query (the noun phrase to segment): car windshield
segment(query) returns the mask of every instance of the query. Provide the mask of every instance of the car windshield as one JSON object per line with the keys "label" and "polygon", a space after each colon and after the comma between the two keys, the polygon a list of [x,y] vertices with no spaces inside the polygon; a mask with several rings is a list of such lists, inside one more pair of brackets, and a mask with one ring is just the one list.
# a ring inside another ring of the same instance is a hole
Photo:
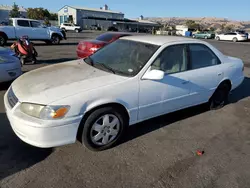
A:
{"label": "car windshield", "polygon": [[91,60],[91,64],[95,67],[112,73],[130,77],[133,76],[137,75],[142,68],[143,68],[150,58],[156,51],[159,47],[160,46],[145,43],[132,41],[128,40],[118,40],[102,48],[88,58]]}

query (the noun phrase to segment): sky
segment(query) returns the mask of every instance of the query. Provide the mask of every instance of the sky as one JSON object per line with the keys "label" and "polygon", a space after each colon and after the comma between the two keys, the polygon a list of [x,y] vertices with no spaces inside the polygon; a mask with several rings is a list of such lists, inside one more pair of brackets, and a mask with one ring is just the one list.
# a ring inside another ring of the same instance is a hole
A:
{"label": "sky", "polygon": [[210,0],[206,1],[190,0],[187,1],[181,0],[124,0],[119,2],[119,0],[70,0],[44,0],[40,1],[32,0],[0,0],[0,4],[11,5],[15,2],[20,6],[24,6],[25,8],[32,7],[42,7],[46,8],[51,11],[56,12],[65,5],[88,7],[89,8],[99,8],[106,4],[108,5],[111,10],[123,12],[126,18],[138,18],[141,14],[145,17],[215,17],[246,21],[246,20],[250,20],[250,0],[240,0],[236,4],[234,0]]}

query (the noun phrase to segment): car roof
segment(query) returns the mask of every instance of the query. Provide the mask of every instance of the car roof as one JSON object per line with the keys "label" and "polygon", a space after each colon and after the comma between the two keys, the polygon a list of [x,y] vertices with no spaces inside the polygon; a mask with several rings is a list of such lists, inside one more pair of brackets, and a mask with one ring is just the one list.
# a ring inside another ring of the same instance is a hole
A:
{"label": "car roof", "polygon": [[190,38],[181,37],[177,36],[165,36],[147,35],[132,35],[134,36],[122,37],[123,40],[128,40],[140,42],[152,44],[161,46],[167,43],[179,42],[203,42],[201,41],[196,39]]}

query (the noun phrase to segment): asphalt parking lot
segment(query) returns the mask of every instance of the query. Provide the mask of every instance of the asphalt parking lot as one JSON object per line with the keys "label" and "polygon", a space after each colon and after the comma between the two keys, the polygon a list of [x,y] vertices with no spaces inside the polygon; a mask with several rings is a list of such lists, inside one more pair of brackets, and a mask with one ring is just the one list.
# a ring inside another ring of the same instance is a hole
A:
{"label": "asphalt parking lot", "polygon": [[[53,188],[57,187],[64,188],[72,187],[81,188],[87,187],[96,188],[120,187],[129,188],[137,187],[172,188],[237,188],[248,188],[250,184],[250,90],[250,43],[217,42],[212,40],[207,40],[212,44],[227,55],[239,57],[244,60],[246,78],[241,86],[230,95],[230,103],[221,110],[213,111],[207,111],[202,105],[166,115],[129,127],[128,133],[120,145],[112,149],[98,153],[87,150],[78,143],[51,149],[39,149],[26,144],[19,140],[14,134],[6,117],[2,98],[8,86],[2,84],[0,92],[0,188]],[[48,46],[41,42],[36,42],[36,48],[39,54],[37,65],[27,65],[23,67],[24,72],[55,63],[59,63],[76,59],[76,46],[79,40],[93,38],[98,34],[89,32],[77,34],[68,34],[68,41],[63,41],[61,45],[53,46]],[[198,156],[194,153],[199,149],[205,151],[204,155]]]}

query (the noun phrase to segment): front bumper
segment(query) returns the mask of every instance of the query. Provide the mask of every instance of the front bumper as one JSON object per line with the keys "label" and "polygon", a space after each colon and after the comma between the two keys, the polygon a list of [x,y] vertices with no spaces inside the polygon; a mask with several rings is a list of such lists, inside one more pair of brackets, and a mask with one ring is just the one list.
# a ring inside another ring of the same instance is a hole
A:
{"label": "front bumper", "polygon": [[20,104],[19,101],[12,109],[9,104],[7,96],[7,91],[4,97],[5,110],[11,126],[16,135],[22,140],[27,143],[34,146],[42,148],[47,148],[59,146],[68,144],[75,143],[78,129],[80,123],[82,118],[82,116],[70,118],[66,118],[59,120],[43,120],[29,116],[21,112],[19,108]]}

